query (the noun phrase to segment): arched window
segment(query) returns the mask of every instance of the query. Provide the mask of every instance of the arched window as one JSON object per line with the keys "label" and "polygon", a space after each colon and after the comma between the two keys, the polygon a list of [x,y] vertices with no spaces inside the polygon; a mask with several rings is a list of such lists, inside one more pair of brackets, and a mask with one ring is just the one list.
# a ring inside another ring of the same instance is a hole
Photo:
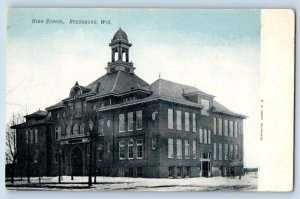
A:
{"label": "arched window", "polygon": [[85,124],[83,123],[81,123],[80,128],[80,134],[85,134]]}
{"label": "arched window", "polygon": [[74,124],[73,127],[73,135],[77,135],[78,133],[78,124]]}
{"label": "arched window", "polygon": [[123,51],[122,54],[122,61],[126,62],[126,56],[127,56],[125,51]]}
{"label": "arched window", "polygon": [[104,120],[102,119],[100,119],[98,123],[98,134],[101,136],[105,135],[104,134],[103,130],[104,124]]}
{"label": "arched window", "polygon": [[113,57],[114,55],[114,61],[117,61],[118,59],[118,53],[119,52],[115,51]]}
{"label": "arched window", "polygon": [[71,132],[71,130],[70,125],[68,125],[67,124],[66,129],[65,133],[66,131],[66,136],[70,136]]}

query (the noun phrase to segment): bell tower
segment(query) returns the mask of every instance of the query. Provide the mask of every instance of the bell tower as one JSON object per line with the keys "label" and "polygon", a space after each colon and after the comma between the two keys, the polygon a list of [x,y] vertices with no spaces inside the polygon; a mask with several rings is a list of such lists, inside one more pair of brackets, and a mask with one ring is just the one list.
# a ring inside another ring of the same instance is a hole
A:
{"label": "bell tower", "polygon": [[114,36],[109,45],[111,48],[111,62],[108,62],[108,64],[106,68],[107,72],[108,73],[112,73],[117,71],[122,70],[129,73],[134,73],[134,70],[133,63],[129,61],[129,49],[132,45],[133,44],[129,43],[128,38],[125,32],[120,28],[119,29],[114,35]]}

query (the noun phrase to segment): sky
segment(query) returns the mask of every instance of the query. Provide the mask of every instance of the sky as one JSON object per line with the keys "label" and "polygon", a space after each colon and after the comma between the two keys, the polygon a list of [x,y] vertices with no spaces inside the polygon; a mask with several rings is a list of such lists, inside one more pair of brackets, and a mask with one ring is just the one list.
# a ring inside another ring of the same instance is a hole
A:
{"label": "sky", "polygon": [[[134,73],[149,83],[155,82],[161,73],[161,78],[197,87],[204,92],[214,95],[216,100],[234,111],[249,116],[244,122],[244,133],[245,165],[249,167],[256,167],[260,165],[257,159],[257,146],[259,142],[259,98],[260,30],[260,12],[256,10],[223,10],[171,9],[167,10],[157,9],[36,9],[23,9],[9,9],[8,16],[6,79],[6,123],[10,119],[13,112],[26,109],[30,113],[54,104],[67,97],[76,81],[81,85],[85,86],[106,73],[105,68],[111,57],[109,43],[117,29],[121,28],[128,34],[129,42],[133,44],[130,49],[129,58],[136,68]],[[92,20],[110,20],[110,24],[83,25],[75,24],[69,24],[69,19]],[[64,20],[64,24],[33,24],[32,19],[47,19]]]}

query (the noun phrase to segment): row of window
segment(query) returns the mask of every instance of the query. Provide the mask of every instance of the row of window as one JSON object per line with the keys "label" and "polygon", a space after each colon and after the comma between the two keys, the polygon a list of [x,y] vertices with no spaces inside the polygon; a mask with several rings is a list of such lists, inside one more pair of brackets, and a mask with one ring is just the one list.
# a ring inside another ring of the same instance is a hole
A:
{"label": "row of window", "polygon": [[128,170],[128,174],[129,175],[125,174],[125,169],[123,168],[119,168],[118,171],[118,176],[121,177],[142,177],[143,175],[143,171],[142,167],[138,167],[134,168],[130,167]]}
{"label": "row of window", "polygon": [[199,134],[200,142],[201,143],[207,144],[211,144],[211,131],[209,130],[200,128]]}
{"label": "row of window", "polygon": [[26,130],[26,135],[25,137],[27,145],[29,143],[38,143],[38,129],[33,129],[35,130]]}
{"label": "row of window", "polygon": [[[122,160],[126,158],[126,157],[129,159],[143,159],[143,141],[144,140],[140,139],[136,141],[136,143],[132,140],[127,141],[129,142],[123,141],[119,141],[119,159]],[[127,156],[126,153],[126,146],[127,148]]]}
{"label": "row of window", "polygon": [[[61,136],[66,136],[77,135],[82,134],[80,135],[86,134],[85,125],[85,123],[82,123],[79,125],[76,123],[72,125],[72,130],[70,125],[68,125],[65,127],[65,131],[63,135],[62,132],[62,131],[60,126],[56,127],[55,130],[55,136],[57,140],[61,138]],[[100,119],[98,122],[97,128],[97,132],[99,136],[103,136],[104,134],[104,119]],[[109,121],[108,124],[109,126]]]}
{"label": "row of window", "polygon": [[[240,159],[240,154],[239,145],[234,144],[226,144],[218,143],[220,144],[214,143],[214,161],[215,159],[216,161],[218,156],[218,160],[226,160]],[[218,155],[217,157],[217,153],[218,151]]]}
{"label": "row of window", "polygon": [[[136,123],[136,130],[142,130],[142,110],[138,110],[140,111],[136,111],[136,117],[134,120],[134,112],[128,112],[127,115],[127,130],[129,131],[133,131],[134,129],[134,123]],[[125,114],[123,113],[121,114],[119,114],[119,132],[125,132]]]}
{"label": "row of window", "polygon": [[[168,128],[170,129],[174,129],[174,110],[172,109],[168,109]],[[179,110],[177,110],[176,113],[176,129],[178,130],[182,130],[182,112]],[[184,112],[184,130],[186,131],[190,131],[190,113],[188,112]],[[196,114],[194,113],[192,113],[192,131],[194,132],[198,131],[196,129]]]}
{"label": "row of window", "polygon": [[[176,146],[176,158],[178,159],[182,159],[183,157],[183,149],[182,144],[183,146],[183,140],[181,139],[175,139],[169,138],[168,141],[168,158],[174,158],[175,151],[174,150],[174,146]],[[190,140],[184,140],[184,151],[185,159],[190,159],[191,156],[193,158],[191,159],[196,159],[196,149],[197,151],[196,141],[194,140],[193,139],[192,144]]]}
{"label": "row of window", "polygon": [[[229,120],[229,121],[225,119],[224,120],[221,118],[214,118],[214,135],[217,135],[217,126],[218,128],[218,135],[220,136],[225,135],[223,136],[237,137],[238,135],[238,130],[241,134],[242,130],[241,128],[242,128],[241,124],[236,121]],[[218,121],[218,125],[217,123]]]}
{"label": "row of window", "polygon": [[[191,169],[190,167],[168,167],[168,177],[171,178],[177,177],[178,178],[186,177],[190,177]],[[176,172],[175,170],[176,168]]]}

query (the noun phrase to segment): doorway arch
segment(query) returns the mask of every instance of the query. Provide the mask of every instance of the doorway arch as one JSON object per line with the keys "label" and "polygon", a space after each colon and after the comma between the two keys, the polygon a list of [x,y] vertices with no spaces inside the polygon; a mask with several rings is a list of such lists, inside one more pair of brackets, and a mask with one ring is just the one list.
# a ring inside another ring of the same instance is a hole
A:
{"label": "doorway arch", "polygon": [[72,149],[71,159],[72,175],[75,176],[82,176],[83,174],[83,156],[82,152],[79,147],[76,147]]}

